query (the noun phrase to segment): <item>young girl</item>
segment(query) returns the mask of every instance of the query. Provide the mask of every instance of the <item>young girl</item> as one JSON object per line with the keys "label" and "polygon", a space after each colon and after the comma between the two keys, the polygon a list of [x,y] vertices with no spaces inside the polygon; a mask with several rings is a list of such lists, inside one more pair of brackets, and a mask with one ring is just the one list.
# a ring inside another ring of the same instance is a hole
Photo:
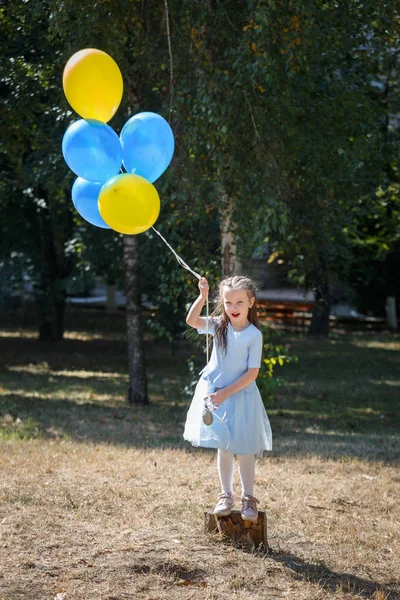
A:
{"label": "young girl", "polygon": [[[210,333],[213,337],[213,350],[209,363],[202,372],[186,420],[184,438],[196,446],[218,448],[217,462],[222,491],[218,496],[214,514],[221,516],[229,515],[234,504],[233,486],[234,454],[238,456],[239,470],[242,487],[242,519],[256,521],[258,517],[257,500],[253,494],[255,467],[255,455],[261,455],[264,450],[272,450],[272,434],[268,418],[258,389],[255,382],[260,368],[263,342],[257,316],[255,284],[248,278],[240,276],[226,277],[221,281],[216,314],[220,316],[207,319],[200,315],[208,294],[209,288],[206,278],[201,278],[199,282],[200,295],[189,310],[186,322],[200,333]],[[211,419],[203,418],[205,399],[209,400],[208,404],[213,410]]]}

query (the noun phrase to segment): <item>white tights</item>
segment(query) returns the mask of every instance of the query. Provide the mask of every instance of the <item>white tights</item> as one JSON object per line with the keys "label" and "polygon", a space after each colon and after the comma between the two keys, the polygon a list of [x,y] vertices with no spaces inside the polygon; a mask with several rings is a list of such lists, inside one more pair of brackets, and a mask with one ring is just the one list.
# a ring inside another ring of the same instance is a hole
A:
{"label": "white tights", "polygon": [[[224,450],[219,449],[217,457],[218,471],[221,483],[222,493],[233,493],[234,458],[234,454],[231,453]],[[255,456],[252,454],[248,455],[238,455],[239,471],[242,487],[242,495],[253,495],[253,491],[255,472]]]}

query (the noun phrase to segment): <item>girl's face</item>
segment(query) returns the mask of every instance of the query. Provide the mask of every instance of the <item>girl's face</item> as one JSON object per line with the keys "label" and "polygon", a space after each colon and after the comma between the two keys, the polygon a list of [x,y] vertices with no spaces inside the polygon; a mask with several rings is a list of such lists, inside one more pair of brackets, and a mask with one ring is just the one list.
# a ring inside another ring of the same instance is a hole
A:
{"label": "girl's face", "polygon": [[248,293],[242,289],[234,289],[224,286],[222,289],[222,298],[225,311],[233,327],[241,328],[246,326],[249,324],[248,317],[248,311],[254,305],[255,298],[249,298]]}

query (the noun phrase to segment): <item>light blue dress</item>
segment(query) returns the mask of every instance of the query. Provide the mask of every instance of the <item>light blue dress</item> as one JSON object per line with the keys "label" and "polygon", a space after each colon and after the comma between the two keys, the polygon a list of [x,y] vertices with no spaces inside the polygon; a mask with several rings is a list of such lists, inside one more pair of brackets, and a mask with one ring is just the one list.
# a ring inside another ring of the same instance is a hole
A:
{"label": "light blue dress", "polygon": [[[194,446],[223,449],[234,454],[244,455],[249,454],[262,455],[263,451],[272,449],[272,433],[268,417],[263,404],[261,396],[255,381],[243,389],[231,395],[213,412],[214,420],[211,426],[204,425],[202,418],[205,397],[219,388],[223,388],[234,382],[250,368],[260,368],[263,344],[261,332],[252,324],[242,331],[235,331],[230,323],[228,325],[226,354],[222,353],[215,335],[215,318],[208,318],[208,331],[213,337],[213,350],[208,364],[203,370],[188,412],[183,437]],[[206,334],[206,320],[204,329],[198,330],[199,333]]]}

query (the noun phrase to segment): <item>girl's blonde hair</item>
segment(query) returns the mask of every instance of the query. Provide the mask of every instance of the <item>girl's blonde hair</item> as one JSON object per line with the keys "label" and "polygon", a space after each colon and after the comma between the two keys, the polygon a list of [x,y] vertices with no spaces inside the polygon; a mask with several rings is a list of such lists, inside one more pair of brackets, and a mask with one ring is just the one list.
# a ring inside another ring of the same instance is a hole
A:
{"label": "girl's blonde hair", "polygon": [[216,300],[216,307],[212,314],[213,317],[218,317],[215,328],[215,335],[219,345],[223,353],[226,353],[227,347],[227,337],[229,321],[229,318],[224,309],[223,296],[223,289],[226,287],[233,290],[245,290],[249,298],[250,299],[254,298],[253,306],[248,310],[248,320],[261,331],[258,318],[257,311],[256,284],[248,277],[236,275],[234,276],[225,277],[221,280],[219,288],[219,294]]}

